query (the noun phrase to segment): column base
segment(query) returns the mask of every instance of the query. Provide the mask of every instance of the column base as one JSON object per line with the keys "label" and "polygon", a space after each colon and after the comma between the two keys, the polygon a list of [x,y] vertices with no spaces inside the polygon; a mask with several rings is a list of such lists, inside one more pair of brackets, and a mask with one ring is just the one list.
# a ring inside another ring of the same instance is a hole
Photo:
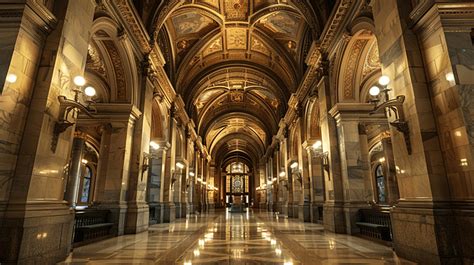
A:
{"label": "column base", "polygon": [[163,223],[170,223],[175,221],[176,217],[176,211],[175,204],[172,202],[164,202],[162,206],[163,206],[162,209]]}
{"label": "column base", "polygon": [[409,260],[425,264],[471,264],[474,259],[474,247],[472,243],[474,240],[474,232],[467,227],[473,227],[474,223],[474,203],[467,203],[456,210],[456,206],[448,202],[437,202],[401,201],[391,210],[391,215],[393,235],[393,245],[397,254],[398,255]]}
{"label": "column base", "polygon": [[292,207],[293,214],[293,218],[295,218],[299,219],[299,203],[297,202],[293,202]]}
{"label": "column base", "polygon": [[298,205],[298,217],[300,221],[305,222],[311,222],[311,206],[309,202],[304,202],[304,204]]}
{"label": "column base", "polygon": [[126,218],[125,229],[125,234],[134,234],[149,230],[148,229],[149,225],[149,206],[144,202],[137,202],[133,203],[129,203],[128,206]]}
{"label": "column base", "polygon": [[74,220],[74,211],[68,207],[62,202],[30,202],[26,203],[16,204],[10,203],[5,211],[1,213],[2,219],[0,230],[0,260],[2,264],[55,264],[65,259],[68,255],[71,248]]}
{"label": "column base", "polygon": [[322,224],[323,222],[323,202],[317,203],[319,202],[312,202],[310,208],[311,206],[311,222],[314,223],[318,223]]}
{"label": "column base", "polygon": [[111,223],[114,223],[114,226],[112,228],[112,234],[116,236],[118,236],[123,235],[125,231],[125,227],[127,208],[128,208],[126,203],[124,202],[113,203],[111,202],[99,202],[95,208],[106,210],[110,211],[109,219]]}
{"label": "column base", "polygon": [[294,217],[293,210],[293,203],[291,202],[290,201],[287,205],[287,214],[288,218],[292,218]]}
{"label": "column base", "polygon": [[359,217],[358,211],[361,209],[365,209],[370,208],[370,204],[369,206],[366,202],[348,202],[344,203],[344,217],[346,229],[346,233],[352,235],[359,234],[360,230],[356,223],[359,221]]}
{"label": "column base", "polygon": [[188,212],[187,203],[183,202],[181,204],[181,218],[186,218]]}
{"label": "column base", "polygon": [[182,214],[181,210],[182,211],[181,203],[180,202],[176,202],[174,203],[175,205],[175,218],[177,219],[182,218],[181,214]]}
{"label": "column base", "polygon": [[340,202],[327,202],[324,204],[323,217],[323,222],[325,230],[327,230],[336,233],[346,233],[345,227],[344,211],[343,204]]}
{"label": "column base", "polygon": [[158,223],[162,223],[161,208],[161,203],[157,202],[152,202],[150,203],[149,204],[149,225],[157,224]]}
{"label": "column base", "polygon": [[272,202],[268,202],[270,203],[267,203],[267,210],[270,212],[274,212],[274,204]]}

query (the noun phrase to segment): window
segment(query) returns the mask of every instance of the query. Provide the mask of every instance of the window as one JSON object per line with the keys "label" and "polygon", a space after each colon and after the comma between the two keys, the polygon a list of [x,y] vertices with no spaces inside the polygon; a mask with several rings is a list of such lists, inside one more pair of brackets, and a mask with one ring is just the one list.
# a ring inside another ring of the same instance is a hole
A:
{"label": "window", "polygon": [[80,203],[85,203],[86,205],[89,201],[90,190],[91,186],[92,178],[92,171],[90,167],[89,166],[85,166],[85,173],[83,176],[83,180],[81,192],[80,197]]}
{"label": "window", "polygon": [[376,186],[377,191],[378,203],[386,203],[386,198],[385,183],[385,179],[383,173],[383,169],[382,165],[378,165],[375,170]]}

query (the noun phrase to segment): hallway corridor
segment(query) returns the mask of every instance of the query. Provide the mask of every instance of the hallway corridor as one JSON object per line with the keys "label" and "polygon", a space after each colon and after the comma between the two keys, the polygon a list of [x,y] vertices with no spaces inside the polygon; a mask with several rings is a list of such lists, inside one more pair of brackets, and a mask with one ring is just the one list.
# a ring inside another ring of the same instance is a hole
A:
{"label": "hallway corridor", "polygon": [[275,216],[268,213],[230,213],[222,211],[201,216],[192,216],[185,219],[179,219],[170,224],[160,224],[151,226],[148,232],[134,235],[121,236],[76,248],[66,261],[59,264],[181,264],[185,265],[198,264],[282,264],[286,265],[295,264],[412,264],[397,258],[391,248],[363,239],[346,235],[341,235],[324,232],[322,225],[307,223],[302,223],[295,219],[289,219]]}

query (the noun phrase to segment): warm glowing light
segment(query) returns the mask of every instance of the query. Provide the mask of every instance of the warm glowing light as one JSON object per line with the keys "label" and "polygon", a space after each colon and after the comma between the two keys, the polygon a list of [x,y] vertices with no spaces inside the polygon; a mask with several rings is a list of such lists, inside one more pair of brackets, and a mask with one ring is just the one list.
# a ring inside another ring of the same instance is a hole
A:
{"label": "warm glowing light", "polygon": [[374,86],[369,89],[369,94],[372,96],[378,96],[380,93],[380,88],[378,86]]}
{"label": "warm glowing light", "polygon": [[283,171],[281,172],[280,172],[279,176],[282,177],[283,177],[287,174]]}
{"label": "warm glowing light", "polygon": [[17,75],[11,73],[7,75],[6,80],[9,83],[15,83],[17,80]]}
{"label": "warm glowing light", "polygon": [[87,164],[88,162],[88,160],[84,159],[83,158],[81,162],[84,164]]}
{"label": "warm glowing light", "polygon": [[176,167],[180,168],[178,169],[182,169],[186,166],[183,164],[184,163],[178,162],[176,163]]}
{"label": "warm glowing light", "polygon": [[192,265],[192,262],[190,261],[186,261],[182,264],[187,265]]}
{"label": "warm glowing light", "polygon": [[462,135],[461,131],[456,131],[455,134],[455,136],[459,137],[463,136]]}
{"label": "warm glowing light", "polygon": [[290,166],[290,168],[294,169],[294,168],[298,167],[298,162],[294,161],[296,162],[293,162]]}
{"label": "warm glowing light", "polygon": [[195,249],[194,252],[193,251],[195,257],[201,256],[200,255],[200,250],[199,249]]}
{"label": "warm glowing light", "polygon": [[75,76],[77,77],[74,77],[73,81],[75,85],[80,86],[84,86],[86,83],[86,81],[84,77],[80,76]]}
{"label": "warm glowing light", "polygon": [[381,163],[384,163],[385,161],[385,157],[383,157],[379,159],[380,164]]}
{"label": "warm glowing light", "polygon": [[151,141],[149,144],[152,149],[157,150],[160,148],[160,145],[154,141]]}
{"label": "warm glowing light", "polygon": [[269,242],[271,242],[271,245],[276,245],[276,243],[277,243],[275,239],[273,239]]}
{"label": "warm glowing light", "polygon": [[461,166],[468,166],[468,162],[466,158],[462,158],[461,160],[460,158],[461,164]]}
{"label": "warm glowing light", "polygon": [[284,265],[293,265],[293,262],[291,261],[286,261],[285,260]]}
{"label": "warm glowing light", "polygon": [[193,172],[189,172],[189,176],[194,177],[195,175],[195,173]]}
{"label": "warm glowing light", "polygon": [[282,250],[280,248],[276,248],[275,251],[276,255],[280,256],[282,254]]}
{"label": "warm glowing light", "polygon": [[200,238],[198,242],[199,246],[203,247],[205,244],[205,240],[201,239]]}
{"label": "warm glowing light", "polygon": [[317,140],[312,146],[313,149],[320,149],[322,145],[322,142],[319,140]]}
{"label": "warm glowing light", "polygon": [[446,77],[446,80],[450,82],[454,82],[455,81],[455,77],[453,73],[454,72],[450,72],[448,73],[447,73],[445,77]]}
{"label": "warm glowing light", "polygon": [[96,91],[94,87],[90,86],[89,86],[85,88],[84,93],[87,95],[85,96],[92,97],[96,95]]}
{"label": "warm glowing light", "polygon": [[388,76],[384,75],[379,78],[379,83],[380,85],[385,86],[389,84],[390,82],[390,78]]}

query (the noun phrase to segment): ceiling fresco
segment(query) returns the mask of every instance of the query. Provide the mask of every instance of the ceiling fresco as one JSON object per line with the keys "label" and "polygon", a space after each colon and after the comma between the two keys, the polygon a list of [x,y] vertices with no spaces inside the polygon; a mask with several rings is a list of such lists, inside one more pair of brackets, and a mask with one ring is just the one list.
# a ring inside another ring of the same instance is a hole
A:
{"label": "ceiling fresco", "polygon": [[172,18],[174,28],[177,36],[179,37],[184,35],[189,34],[199,33],[205,29],[211,27],[216,22],[211,19],[205,16],[196,12],[192,13],[191,12],[176,16]]}
{"label": "ceiling fresco", "polygon": [[[158,32],[168,36],[171,54],[172,62],[167,62],[171,67],[169,76],[174,86],[185,102],[188,113],[193,119],[199,134],[215,154],[231,151],[230,147],[236,140],[241,142],[243,148],[256,157],[262,156],[266,146],[271,140],[271,135],[275,134],[280,120],[286,111],[289,98],[296,91],[298,84],[304,73],[304,51],[305,45],[316,33],[310,31],[315,27],[308,24],[313,22],[304,18],[312,8],[311,4],[282,0],[190,0],[181,2],[173,8],[169,8],[170,12],[163,25],[165,29]],[[301,11],[301,6],[306,6],[305,10]]]}

